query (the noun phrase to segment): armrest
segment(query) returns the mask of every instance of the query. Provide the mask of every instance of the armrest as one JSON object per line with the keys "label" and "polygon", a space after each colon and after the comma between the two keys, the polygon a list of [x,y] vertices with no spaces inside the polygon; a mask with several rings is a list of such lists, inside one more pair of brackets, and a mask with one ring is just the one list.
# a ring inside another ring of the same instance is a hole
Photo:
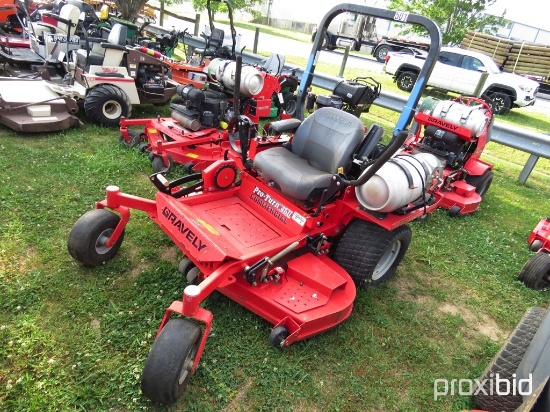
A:
{"label": "armrest", "polygon": [[126,46],[119,45],[103,42],[102,44],[101,42],[101,47],[107,49],[112,49],[125,51],[126,50]]}
{"label": "armrest", "polygon": [[269,124],[267,132],[269,133],[280,134],[285,132],[289,133],[295,132],[302,122],[301,120],[292,118],[293,119],[285,119],[273,122]]}

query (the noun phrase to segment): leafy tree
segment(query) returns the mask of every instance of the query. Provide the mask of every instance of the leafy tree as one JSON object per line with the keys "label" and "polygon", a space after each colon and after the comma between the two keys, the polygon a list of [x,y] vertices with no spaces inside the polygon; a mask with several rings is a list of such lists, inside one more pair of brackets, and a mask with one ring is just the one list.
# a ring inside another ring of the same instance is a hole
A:
{"label": "leafy tree", "polygon": [[[233,10],[237,10],[252,11],[252,7],[256,4],[262,3],[266,0],[228,0]],[[192,0],[192,3],[195,10],[200,11],[204,10],[206,7],[207,0]],[[214,11],[221,10],[225,10],[225,6],[223,1],[211,0],[211,7]]]}
{"label": "leafy tree", "polygon": [[120,13],[122,18],[130,21],[134,21],[137,16],[140,10],[147,2],[147,0],[114,0],[117,7],[117,11]]}
{"label": "leafy tree", "polygon": [[[499,0],[390,0],[388,8],[392,10],[400,10],[422,15],[431,19],[440,26],[443,44],[447,44],[451,45],[460,43],[469,29],[481,32],[490,32],[497,26],[502,25],[504,21],[503,16],[497,17],[484,14],[485,9]],[[409,30],[418,33],[422,31],[420,27],[415,27]]]}
{"label": "leafy tree", "polygon": [[[115,4],[123,19],[134,21],[138,14],[140,9],[147,3],[147,0],[115,0]],[[265,0],[229,0],[233,10],[239,10],[252,11],[252,7],[256,4],[262,3]],[[206,9],[207,0],[192,0],[193,7],[197,12]],[[226,7],[223,1],[215,0],[211,0],[211,7],[213,11],[221,10],[220,11],[226,10]],[[182,3],[184,0],[160,0],[165,2],[165,4],[173,4]]]}

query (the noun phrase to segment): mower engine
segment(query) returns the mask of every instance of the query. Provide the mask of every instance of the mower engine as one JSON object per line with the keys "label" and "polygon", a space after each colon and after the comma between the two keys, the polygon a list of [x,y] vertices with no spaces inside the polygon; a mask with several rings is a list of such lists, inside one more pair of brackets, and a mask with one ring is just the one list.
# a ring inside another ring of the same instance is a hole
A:
{"label": "mower engine", "polygon": [[227,97],[224,93],[211,90],[202,90],[196,89],[192,84],[177,86],[177,93],[179,97],[175,98],[170,105],[172,112],[171,117],[188,130],[195,131],[205,128],[217,127],[223,121],[229,122],[232,117],[232,111],[230,108]]}
{"label": "mower engine", "polygon": [[[470,154],[476,150],[480,136],[485,130],[489,120],[485,113],[485,109],[482,105],[468,106],[455,101],[440,101],[431,97],[427,97],[422,104],[415,120],[418,126],[413,143],[413,153],[425,152],[434,154],[441,162],[443,166],[457,169],[462,167]],[[423,129],[423,136],[420,135]]]}
{"label": "mower engine", "polygon": [[[363,207],[370,211],[401,214],[439,202],[449,201],[447,206],[460,205],[467,197],[474,204],[472,193],[480,189],[475,186],[475,181],[490,167],[479,159],[488,138],[489,125],[492,119],[492,111],[483,100],[471,97],[461,97],[455,100],[442,101],[428,96],[423,102],[415,116],[414,132],[407,139],[402,150],[379,169],[374,176],[363,185],[356,188],[356,196]],[[368,161],[362,166],[368,171]],[[440,199],[447,195],[447,200]]]}

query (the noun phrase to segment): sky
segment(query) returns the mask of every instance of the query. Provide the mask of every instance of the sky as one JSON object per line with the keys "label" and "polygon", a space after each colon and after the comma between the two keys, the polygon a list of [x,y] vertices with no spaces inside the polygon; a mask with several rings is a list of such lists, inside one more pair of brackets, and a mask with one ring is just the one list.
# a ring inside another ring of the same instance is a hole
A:
{"label": "sky", "polygon": [[[274,17],[283,18],[300,21],[306,21],[317,23],[332,6],[339,3],[349,2],[363,4],[376,7],[383,7],[388,2],[385,0],[310,0],[305,1],[287,0],[273,0],[272,9]],[[548,9],[547,0],[496,0],[495,4],[488,9],[492,14],[499,15],[506,9],[506,19],[514,21],[538,28],[550,31],[550,19],[547,11]],[[314,9],[310,6],[315,3]]]}
{"label": "sky", "polygon": [[548,17],[548,5],[547,0],[498,0],[488,10],[491,14],[500,15],[504,9],[506,11],[505,18],[509,20],[546,30],[550,30],[550,20]]}

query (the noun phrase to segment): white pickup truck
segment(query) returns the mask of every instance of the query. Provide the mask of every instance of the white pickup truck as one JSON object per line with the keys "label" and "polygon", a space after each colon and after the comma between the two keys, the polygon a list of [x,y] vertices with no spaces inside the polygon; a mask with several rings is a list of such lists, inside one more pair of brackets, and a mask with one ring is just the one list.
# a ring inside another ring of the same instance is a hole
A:
{"label": "white pickup truck", "polygon": [[[475,51],[461,49],[456,47],[442,47],[438,60],[427,83],[430,86],[465,95],[473,95],[477,90],[480,95],[485,95],[493,101],[495,114],[505,114],[513,107],[529,106],[534,104],[539,85],[537,82],[516,74],[502,72],[489,56]],[[406,91],[411,91],[416,81],[425,60],[425,54],[420,51],[388,53],[383,70],[394,77],[399,89]],[[479,90],[478,86],[485,73],[487,74],[485,81]]]}

